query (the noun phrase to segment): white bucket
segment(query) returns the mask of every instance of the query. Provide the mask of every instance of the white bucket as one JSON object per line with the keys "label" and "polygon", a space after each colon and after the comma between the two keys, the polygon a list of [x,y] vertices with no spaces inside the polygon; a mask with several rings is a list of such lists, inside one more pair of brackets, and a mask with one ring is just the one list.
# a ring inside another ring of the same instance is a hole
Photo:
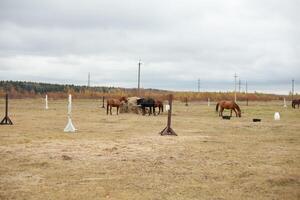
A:
{"label": "white bucket", "polygon": [[165,105],[165,110],[168,111],[170,110],[170,105],[166,104],[168,105]]}
{"label": "white bucket", "polygon": [[274,120],[280,120],[280,116],[279,112],[275,112],[274,116]]}

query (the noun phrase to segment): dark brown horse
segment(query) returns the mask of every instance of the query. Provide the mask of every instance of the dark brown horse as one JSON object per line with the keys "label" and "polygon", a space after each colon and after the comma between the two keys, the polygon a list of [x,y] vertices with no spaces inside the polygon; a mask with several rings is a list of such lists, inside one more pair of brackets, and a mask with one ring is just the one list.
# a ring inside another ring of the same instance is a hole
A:
{"label": "dark brown horse", "polygon": [[153,115],[155,115],[155,100],[152,98],[141,98],[137,100],[137,105],[140,106],[143,112],[143,115],[147,114],[146,113],[146,108],[149,108],[149,115],[151,115],[153,111]]}
{"label": "dark brown horse", "polygon": [[233,101],[221,101],[216,104],[216,112],[218,112],[218,108],[220,107],[219,116],[222,116],[223,118],[223,113],[224,109],[230,109],[231,111],[230,117],[231,115],[232,117],[232,110],[236,113],[236,117],[241,117],[241,111],[238,105]]}
{"label": "dark brown horse", "polygon": [[295,99],[297,100],[293,100],[292,102],[292,106],[295,110],[297,104],[299,109],[300,101],[300,99]]}
{"label": "dark brown horse", "polygon": [[163,101],[159,100],[155,100],[155,106],[154,104],[155,108],[158,107],[159,111],[158,112],[158,116],[162,110],[163,113]]}
{"label": "dark brown horse", "polygon": [[126,97],[122,97],[118,99],[108,99],[107,102],[107,115],[108,115],[110,109],[110,115],[112,115],[112,107],[116,107],[117,109],[117,114],[118,116],[119,108],[123,102],[123,100],[126,104],[127,103],[127,99]]}

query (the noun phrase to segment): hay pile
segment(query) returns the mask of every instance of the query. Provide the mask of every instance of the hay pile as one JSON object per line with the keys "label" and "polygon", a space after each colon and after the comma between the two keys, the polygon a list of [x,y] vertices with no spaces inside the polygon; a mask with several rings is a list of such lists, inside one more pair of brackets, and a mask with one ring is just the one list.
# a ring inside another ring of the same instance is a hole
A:
{"label": "hay pile", "polygon": [[130,97],[127,99],[128,101],[127,103],[123,103],[120,107],[120,113],[131,113],[140,114],[142,112],[140,107],[137,104],[137,100],[141,98],[138,97]]}

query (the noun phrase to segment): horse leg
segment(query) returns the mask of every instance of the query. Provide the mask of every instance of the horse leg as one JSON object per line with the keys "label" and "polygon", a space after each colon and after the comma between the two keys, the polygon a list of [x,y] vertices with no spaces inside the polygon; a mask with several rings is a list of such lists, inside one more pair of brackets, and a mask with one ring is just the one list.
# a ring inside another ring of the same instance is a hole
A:
{"label": "horse leg", "polygon": [[223,114],[224,108],[221,108],[220,111],[220,116],[224,117],[223,116]]}
{"label": "horse leg", "polygon": [[231,109],[230,112],[230,117],[232,117],[232,110],[234,109]]}
{"label": "horse leg", "polygon": [[107,114],[108,116],[109,108],[109,104],[107,104]]}
{"label": "horse leg", "polygon": [[118,105],[117,108],[117,114],[118,116],[119,107]]}
{"label": "horse leg", "polygon": [[112,106],[110,106],[110,115],[112,115]]}
{"label": "horse leg", "polygon": [[155,116],[156,115],[155,110],[155,106],[153,106],[153,115]]}
{"label": "horse leg", "polygon": [[145,107],[142,107],[143,115],[145,115]]}

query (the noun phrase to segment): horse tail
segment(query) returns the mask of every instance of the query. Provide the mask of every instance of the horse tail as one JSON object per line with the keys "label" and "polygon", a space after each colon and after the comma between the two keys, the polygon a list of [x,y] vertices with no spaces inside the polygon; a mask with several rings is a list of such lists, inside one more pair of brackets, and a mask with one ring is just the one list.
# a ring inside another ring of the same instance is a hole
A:
{"label": "horse tail", "polygon": [[241,115],[241,110],[239,106],[234,102],[234,104],[239,113],[240,117]]}
{"label": "horse tail", "polygon": [[219,104],[218,102],[216,105],[216,112],[218,112]]}

